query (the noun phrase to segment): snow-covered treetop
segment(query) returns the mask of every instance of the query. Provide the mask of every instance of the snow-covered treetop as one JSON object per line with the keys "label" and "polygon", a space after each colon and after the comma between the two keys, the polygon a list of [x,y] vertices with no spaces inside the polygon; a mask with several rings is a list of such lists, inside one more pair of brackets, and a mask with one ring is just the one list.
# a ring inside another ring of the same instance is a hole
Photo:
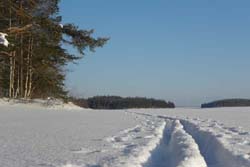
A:
{"label": "snow-covered treetop", "polygon": [[0,44],[6,46],[4,47],[8,47],[9,43],[7,39],[6,40],[6,36],[8,36],[8,34],[0,32]]}

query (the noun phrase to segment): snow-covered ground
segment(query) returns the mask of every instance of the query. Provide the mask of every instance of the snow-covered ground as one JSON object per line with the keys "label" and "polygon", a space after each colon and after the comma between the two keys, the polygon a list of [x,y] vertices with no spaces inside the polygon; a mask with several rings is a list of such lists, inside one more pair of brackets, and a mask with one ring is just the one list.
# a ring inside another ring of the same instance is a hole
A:
{"label": "snow-covered ground", "polygon": [[186,109],[182,108],[172,109],[142,109],[120,110],[100,110],[82,109],[71,104],[55,104],[49,105],[38,100],[32,103],[26,104],[15,102],[7,102],[0,99],[0,166],[3,167],[207,167],[250,167],[250,108],[228,108],[206,109]]}
{"label": "snow-covered ground", "polygon": [[0,45],[5,45],[3,46],[8,47],[9,43],[7,39],[6,40],[6,36],[9,36],[5,33],[0,32]]}

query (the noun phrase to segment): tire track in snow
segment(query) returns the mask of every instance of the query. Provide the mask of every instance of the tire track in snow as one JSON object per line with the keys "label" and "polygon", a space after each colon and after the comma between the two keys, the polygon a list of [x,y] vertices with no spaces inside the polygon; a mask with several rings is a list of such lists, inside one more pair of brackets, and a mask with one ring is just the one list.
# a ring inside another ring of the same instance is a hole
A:
{"label": "tire track in snow", "polygon": [[204,157],[207,163],[208,167],[249,167],[250,165],[250,161],[239,155],[236,155],[232,152],[227,149],[216,135],[211,131],[202,130],[199,126],[186,120],[181,120],[181,122],[184,126],[185,131],[186,131],[195,139],[197,144],[198,144],[202,154]]}
{"label": "tire track in snow", "polygon": [[[107,144],[112,145],[113,149],[113,153],[109,156],[105,157],[98,162],[99,167],[142,167],[142,164],[148,160],[151,155],[151,151],[155,149],[158,144],[160,143],[166,123],[166,121],[162,119],[155,117],[150,119],[144,119],[147,117],[143,117],[142,121],[134,127],[123,130],[119,132],[115,135],[106,138]],[[95,167],[97,166],[92,166]]]}
{"label": "tire track in snow", "polygon": [[179,120],[174,120],[174,121],[167,119],[166,120],[166,125],[164,129],[163,136],[159,144],[151,153],[151,155],[147,161],[147,162],[142,165],[144,167],[205,167],[207,166],[205,161],[203,157],[200,153],[199,148],[192,136],[190,135],[184,130],[182,125]]}
{"label": "tire track in snow", "polygon": [[[153,139],[160,142],[152,149],[151,150],[146,148],[147,152],[147,156],[148,158],[145,160],[144,152],[139,156],[139,160],[143,156],[145,161],[140,161],[140,165],[136,165],[136,167],[193,167],[207,167],[206,163],[203,156],[200,153],[199,147],[193,138],[185,131],[183,126],[179,120],[172,118],[165,117],[159,116],[154,116],[149,114],[139,113],[132,113],[135,114],[141,115],[145,117],[158,118],[165,121],[165,127],[161,129],[160,135],[158,135],[158,139]],[[135,167],[135,166],[131,164],[129,165]],[[150,154],[148,154],[148,151],[150,151]]]}
{"label": "tire track in snow", "polygon": [[[205,125],[206,128],[202,128],[203,124],[197,124],[189,120],[184,119],[180,119],[180,121],[183,126],[184,131],[190,135],[195,141],[199,147],[200,152],[201,154],[204,158],[208,167],[250,167],[250,157],[249,159],[250,153],[248,152],[241,152],[237,149],[233,148],[239,146],[238,142],[234,144],[229,142],[228,139],[222,137],[228,134],[228,132],[224,131],[223,130],[223,126],[222,129],[221,134],[217,134],[212,131],[217,130],[218,130],[218,127],[214,127],[215,129],[212,127]],[[178,118],[173,118],[165,116],[158,115],[157,117],[162,119],[169,120],[175,120]],[[137,114],[146,116],[150,116],[150,115],[151,114],[138,113]],[[246,135],[249,133],[245,132],[243,133],[239,133],[239,135]],[[247,141],[241,140],[238,141],[241,142],[245,142]],[[148,167],[154,167],[152,166],[145,166]],[[244,145],[246,143],[240,143]],[[159,166],[162,167],[166,167],[164,166]],[[159,150],[159,147],[158,149],[155,150]],[[151,115],[153,117],[155,116]]]}
{"label": "tire track in snow", "polygon": [[[221,143],[219,137],[208,130],[203,129],[190,120],[182,119],[160,116],[153,116],[148,114],[134,113],[151,119],[145,119],[145,124],[138,125],[132,128],[126,129],[114,136],[107,138],[107,141],[113,144],[114,148],[121,149],[122,153],[117,156],[105,159],[97,165],[92,165],[88,167],[250,167],[248,160],[244,159],[244,157],[235,155],[232,151],[227,150],[225,143]],[[152,135],[148,138],[143,134],[141,132],[147,129]],[[158,122],[158,121],[162,122],[153,128],[149,128],[153,122]],[[142,141],[142,143],[135,143],[136,139]]]}

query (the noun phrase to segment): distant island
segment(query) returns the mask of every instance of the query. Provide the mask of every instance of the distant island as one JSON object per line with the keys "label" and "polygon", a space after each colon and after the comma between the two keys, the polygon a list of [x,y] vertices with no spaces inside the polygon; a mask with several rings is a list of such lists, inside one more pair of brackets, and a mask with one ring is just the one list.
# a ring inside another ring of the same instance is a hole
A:
{"label": "distant island", "polygon": [[208,108],[223,107],[237,107],[250,106],[250,99],[222,99],[224,100],[219,100],[207,103],[202,104],[201,107],[202,108]]}
{"label": "distant island", "polygon": [[71,101],[75,104],[81,107],[87,108],[98,109],[120,109],[139,108],[175,108],[175,104],[172,102],[167,102],[164,100],[160,100],[151,98],[139,97],[130,97],[110,96],[96,96],[87,99],[79,98],[81,99],[72,98]]}

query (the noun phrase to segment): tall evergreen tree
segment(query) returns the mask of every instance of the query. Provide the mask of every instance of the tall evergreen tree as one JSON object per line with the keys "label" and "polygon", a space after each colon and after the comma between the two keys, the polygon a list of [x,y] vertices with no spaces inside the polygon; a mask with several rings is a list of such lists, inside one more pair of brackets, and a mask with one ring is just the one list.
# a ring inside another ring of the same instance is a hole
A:
{"label": "tall evergreen tree", "polygon": [[[93,52],[96,47],[101,47],[107,42],[108,38],[94,38],[92,35],[94,31],[92,30],[82,30],[73,24],[66,24],[62,27],[61,23],[62,19],[59,15],[59,8],[58,6],[59,0],[0,0],[0,31],[9,34],[8,39],[11,44],[7,47],[0,44],[0,95],[4,95],[13,98],[26,98],[51,96],[58,97],[65,97],[66,93],[67,93],[64,88],[64,83],[66,72],[66,65],[81,59],[87,49]],[[64,44],[66,44],[76,48],[80,56],[71,54],[64,48]]]}

